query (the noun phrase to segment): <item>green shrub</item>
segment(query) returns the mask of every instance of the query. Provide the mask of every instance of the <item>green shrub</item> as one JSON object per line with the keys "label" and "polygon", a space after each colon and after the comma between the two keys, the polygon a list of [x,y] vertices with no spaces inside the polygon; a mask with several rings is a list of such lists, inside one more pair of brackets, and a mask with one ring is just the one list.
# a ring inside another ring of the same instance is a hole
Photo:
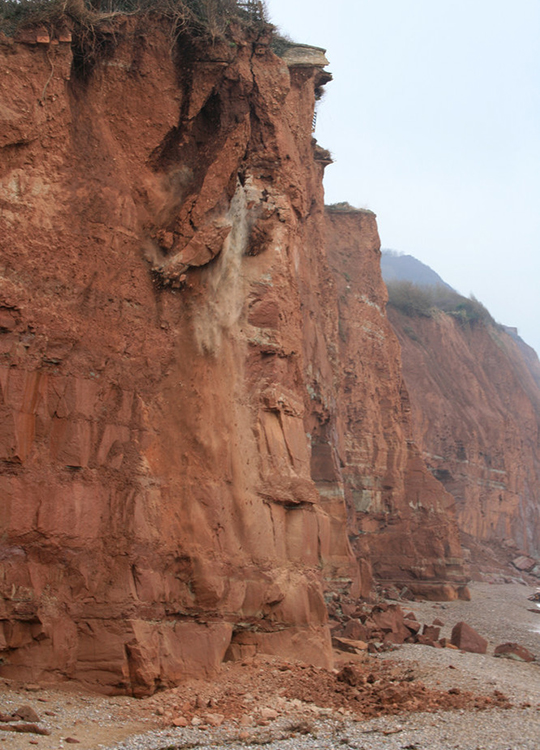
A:
{"label": "green shrub", "polygon": [[461,324],[475,325],[480,324],[497,325],[486,307],[472,295],[467,298],[444,286],[421,286],[408,281],[393,281],[387,283],[390,305],[409,317],[432,317],[437,309],[453,317]]}
{"label": "green shrub", "polygon": [[431,317],[433,310],[433,300],[430,288],[418,286],[408,281],[401,281],[397,282],[389,282],[387,285],[389,296],[389,304],[409,317]]}

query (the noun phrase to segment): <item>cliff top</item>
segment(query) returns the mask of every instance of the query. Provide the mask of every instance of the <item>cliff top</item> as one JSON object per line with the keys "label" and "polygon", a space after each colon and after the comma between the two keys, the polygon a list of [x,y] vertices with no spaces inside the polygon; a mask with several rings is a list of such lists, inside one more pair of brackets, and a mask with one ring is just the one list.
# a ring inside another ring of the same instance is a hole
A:
{"label": "cliff top", "polygon": [[325,205],[325,210],[329,212],[350,213],[363,213],[371,215],[375,215],[374,212],[369,209],[365,208],[358,208],[353,206],[346,201],[342,201],[334,204]]}
{"label": "cliff top", "polygon": [[162,17],[170,21],[176,33],[189,32],[194,35],[221,38],[228,36],[232,25],[260,30],[271,30],[271,26],[267,21],[263,2],[259,0],[221,0],[217,3],[213,0],[0,0],[0,31],[12,36],[19,28],[43,24],[54,27],[69,24],[90,28],[123,15],[139,15],[150,14]]}

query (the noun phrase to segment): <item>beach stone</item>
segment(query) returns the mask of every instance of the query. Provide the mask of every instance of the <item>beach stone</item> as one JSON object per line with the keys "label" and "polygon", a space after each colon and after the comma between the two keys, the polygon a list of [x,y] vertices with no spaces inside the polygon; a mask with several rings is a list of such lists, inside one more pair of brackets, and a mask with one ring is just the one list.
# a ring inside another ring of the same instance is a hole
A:
{"label": "beach stone", "polygon": [[176,727],[187,727],[189,724],[188,720],[185,717],[181,716],[172,720],[172,725]]}
{"label": "beach stone", "polygon": [[433,641],[438,641],[440,634],[440,628],[435,626],[424,625],[423,629],[422,634]]}
{"label": "beach stone", "polygon": [[435,646],[435,640],[427,635],[422,634],[418,634],[415,639],[415,641],[417,644],[430,646],[433,647]]}
{"label": "beach stone", "polygon": [[358,619],[353,619],[346,623],[343,633],[343,637],[357,641],[366,641],[368,636],[367,635],[367,629]]}
{"label": "beach stone", "polygon": [[358,640],[354,640],[346,638],[338,637],[332,638],[332,643],[333,647],[340,651],[348,653],[356,653],[367,650],[368,646],[364,641]]}
{"label": "beach stone", "polygon": [[472,653],[485,654],[487,651],[487,640],[482,637],[477,631],[466,623],[462,621],[454,626],[451,636],[451,643],[460,650]]}
{"label": "beach stone", "polygon": [[16,717],[23,721],[26,721],[34,723],[38,723],[40,720],[40,718],[36,712],[32,707],[27,705],[23,705],[13,713],[13,717]]}
{"label": "beach stone", "polygon": [[260,713],[263,720],[273,720],[277,718],[278,717],[278,713],[276,710],[268,708],[263,708]]}
{"label": "beach stone", "polygon": [[353,687],[364,683],[365,681],[362,671],[356,668],[351,665],[345,665],[337,675],[337,679],[339,682],[343,682]]}
{"label": "beach stone", "polygon": [[413,634],[415,634],[419,632],[421,628],[421,624],[418,621],[409,619],[405,619],[404,622],[406,628]]}
{"label": "beach stone", "polygon": [[529,662],[535,661],[535,656],[524,647],[516,643],[508,642],[495,647],[494,656],[513,659],[518,661]]}
{"label": "beach stone", "polygon": [[208,724],[213,727],[218,727],[222,725],[225,719],[225,715],[213,713],[208,713],[205,717]]}

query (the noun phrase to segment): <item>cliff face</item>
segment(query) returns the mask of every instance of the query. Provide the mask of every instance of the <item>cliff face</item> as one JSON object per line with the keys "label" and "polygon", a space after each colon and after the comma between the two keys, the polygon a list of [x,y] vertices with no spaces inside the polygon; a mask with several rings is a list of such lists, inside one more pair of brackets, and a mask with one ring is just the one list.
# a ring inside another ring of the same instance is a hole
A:
{"label": "cliff face", "polygon": [[[131,17],[99,28],[97,56],[66,31],[56,39],[1,40],[0,234],[3,241],[0,287],[0,477],[2,537],[0,543],[0,673],[25,679],[74,678],[110,692],[148,693],[190,674],[210,674],[222,661],[262,650],[330,665],[331,649],[323,591],[338,587],[353,596],[370,591],[370,563],[361,578],[347,535],[347,494],[358,556],[374,555],[376,574],[385,579],[459,580],[455,532],[441,513],[449,498],[423,467],[415,448],[408,444],[407,399],[401,387],[397,348],[382,313],[383,298],[374,221],[336,228],[335,265],[351,263],[359,292],[344,308],[343,271],[335,282],[325,255],[322,175],[327,156],[311,139],[315,93],[328,80],[320,50],[280,59],[269,50],[267,38],[238,33],[227,42],[201,45],[182,36],[172,43],[168,27]],[[367,232],[351,260],[343,249],[352,230]]]}
{"label": "cliff face", "polygon": [[454,318],[439,311],[431,318],[408,317],[389,307],[389,317],[401,343],[405,379],[411,395],[414,436],[431,471],[455,498],[458,521],[462,530],[479,540],[494,541],[511,541],[526,552],[536,556],[540,555],[540,473],[540,412],[539,363],[534,351],[508,332],[488,324],[460,324]]}
{"label": "cliff face", "polygon": [[368,211],[329,209],[327,213],[327,246],[328,258],[335,277],[339,311],[338,347],[342,374],[339,386],[340,430],[337,443],[344,481],[351,537],[358,559],[370,561],[376,580],[404,585],[416,593],[436,598],[455,597],[466,581],[452,498],[428,471],[412,438],[409,398],[402,376],[399,344],[386,315],[387,292],[380,271],[380,243],[374,214]]}
{"label": "cliff face", "polygon": [[157,25],[149,32],[132,19],[104,32],[105,53],[87,71],[69,45],[2,43],[2,134],[2,366],[1,371],[2,613],[3,673],[38,678],[50,673],[100,684],[106,689],[146,692],[188,674],[211,672],[230,648],[277,650],[325,665],[332,659],[320,573],[349,577],[356,572],[346,534],[344,507],[322,507],[310,473],[310,447],[304,424],[333,388],[325,335],[336,323],[319,310],[330,283],[322,248],[322,164],[314,156],[311,128],[315,89],[325,78],[317,66],[289,67],[270,52],[265,39],[242,39],[199,49],[181,37],[172,56],[168,29]]}

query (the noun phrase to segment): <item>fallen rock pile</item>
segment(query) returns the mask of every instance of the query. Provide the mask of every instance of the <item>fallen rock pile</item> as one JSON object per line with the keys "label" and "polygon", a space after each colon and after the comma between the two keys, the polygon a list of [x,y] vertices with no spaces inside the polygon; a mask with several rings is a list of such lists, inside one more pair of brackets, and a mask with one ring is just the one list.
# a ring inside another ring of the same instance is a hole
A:
{"label": "fallen rock pile", "polygon": [[[374,653],[389,650],[400,644],[419,644],[439,648],[447,648],[474,653],[483,654],[487,653],[488,641],[466,622],[460,621],[454,625],[450,638],[441,637],[441,629],[446,624],[437,617],[429,624],[419,622],[414,612],[405,612],[399,604],[383,602],[372,605],[362,602],[352,602],[335,595],[328,606],[333,647],[339,651],[358,654],[363,652]],[[535,660],[534,655],[517,643],[505,643],[496,647],[494,655],[530,662]]]}
{"label": "fallen rock pile", "polygon": [[338,607],[334,601],[334,606],[330,606],[332,639],[334,647],[340,650],[356,653],[366,650],[372,653],[388,649],[395,645],[406,643],[418,643],[439,648],[449,647],[460,648],[460,646],[440,637],[440,630],[444,623],[437,618],[430,624],[421,625],[413,612],[405,613],[399,604],[380,603],[372,606],[359,602],[352,608],[349,602],[339,602]]}
{"label": "fallen rock pile", "polygon": [[413,669],[397,666],[389,661],[380,661],[366,654],[361,660],[345,664],[338,670],[329,670],[301,664],[285,662],[261,656],[252,662],[229,664],[217,684],[189,683],[143,700],[160,719],[163,726],[209,728],[231,721],[240,728],[265,727],[277,720],[294,718],[302,726],[308,726],[317,719],[335,714],[357,720],[414,711],[429,711],[463,709],[511,708],[511,704],[506,696],[496,691],[490,695],[481,695],[455,688],[444,690],[431,689],[415,678]]}

